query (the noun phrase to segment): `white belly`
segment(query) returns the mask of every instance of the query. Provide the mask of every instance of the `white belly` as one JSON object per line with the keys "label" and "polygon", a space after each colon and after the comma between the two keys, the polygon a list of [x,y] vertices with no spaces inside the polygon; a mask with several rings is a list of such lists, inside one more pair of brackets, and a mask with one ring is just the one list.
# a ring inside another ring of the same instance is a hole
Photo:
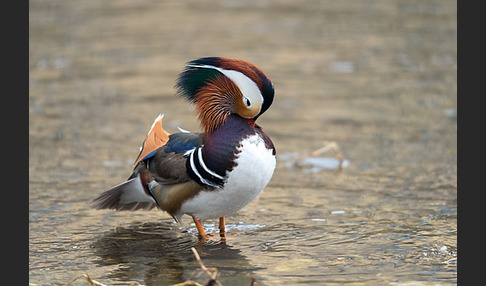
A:
{"label": "white belly", "polygon": [[242,141],[235,167],[228,174],[228,178],[223,188],[206,191],[202,191],[194,198],[182,204],[180,212],[180,215],[186,214],[194,216],[200,220],[223,217],[234,213],[244,207],[254,199],[261,192],[271,179],[276,165],[276,159],[271,150],[267,149],[262,138],[257,135],[253,135]]}

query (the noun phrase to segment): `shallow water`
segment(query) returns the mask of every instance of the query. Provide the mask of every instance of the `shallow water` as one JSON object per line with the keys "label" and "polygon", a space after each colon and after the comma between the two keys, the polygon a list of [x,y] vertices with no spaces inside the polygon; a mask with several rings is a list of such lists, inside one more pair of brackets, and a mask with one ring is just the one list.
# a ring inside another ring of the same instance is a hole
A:
{"label": "shallow water", "polygon": [[[165,113],[164,125],[169,132],[177,132],[177,126],[190,130],[199,130],[191,105],[174,95],[174,81],[186,61],[212,55],[244,59],[256,64],[272,79],[276,88],[275,104],[259,119],[259,123],[273,140],[279,157],[274,177],[259,198],[228,219],[228,242],[224,245],[212,239],[197,249],[207,267],[217,267],[222,285],[249,285],[251,275],[264,285],[295,284],[328,285],[350,283],[371,285],[432,284],[457,284],[457,8],[454,1],[220,1],[41,1],[29,1],[29,218],[29,281],[37,286],[64,283],[86,272],[94,279],[109,285],[125,285],[132,280],[147,285],[168,285],[181,282],[190,277],[198,266],[190,250],[197,242],[194,227],[187,216],[181,226],[161,211],[114,212],[89,210],[89,201],[102,191],[127,179],[140,145],[154,118],[160,113]],[[336,141],[346,163],[341,170],[336,168],[337,153],[330,151],[299,165],[293,163],[294,158],[303,158],[322,146],[324,141]],[[211,231],[217,221],[208,221],[205,226]],[[195,280],[203,283],[208,280],[202,276]]]}

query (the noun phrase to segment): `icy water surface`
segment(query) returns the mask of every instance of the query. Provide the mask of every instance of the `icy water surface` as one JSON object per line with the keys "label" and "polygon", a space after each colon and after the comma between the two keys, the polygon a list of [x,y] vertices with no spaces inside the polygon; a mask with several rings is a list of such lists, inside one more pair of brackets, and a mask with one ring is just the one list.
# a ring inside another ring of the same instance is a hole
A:
{"label": "icy water surface", "polygon": [[[156,210],[119,213],[89,209],[88,202],[102,191],[128,178],[140,146],[154,118],[160,113],[165,113],[164,127],[170,132],[177,132],[177,126],[194,131],[199,129],[191,105],[174,95],[174,80],[187,61],[204,56],[222,56],[247,60],[259,66],[272,80],[276,88],[274,104],[258,121],[274,142],[278,155],[278,164],[273,178],[260,197],[235,215],[227,217],[228,240],[225,245],[212,240],[197,248],[207,267],[217,267],[222,285],[249,285],[251,275],[263,285],[331,285],[336,284],[381,285],[452,285],[457,283],[457,120],[457,34],[456,1],[69,1],[34,1],[29,1],[29,157],[29,251],[29,280],[34,285],[59,285],[85,273],[106,285],[127,285],[131,280],[146,285],[171,285],[188,279],[198,266],[190,249],[198,243],[192,221],[186,216],[182,225],[175,224],[167,214]],[[345,160],[342,170],[337,169],[338,154],[331,150],[313,158],[305,157],[323,146],[324,141],[337,143]],[[206,226],[210,232],[218,221],[206,221]],[[86,281],[77,280],[75,285],[88,285]],[[197,281],[205,283],[207,277],[201,276]]]}

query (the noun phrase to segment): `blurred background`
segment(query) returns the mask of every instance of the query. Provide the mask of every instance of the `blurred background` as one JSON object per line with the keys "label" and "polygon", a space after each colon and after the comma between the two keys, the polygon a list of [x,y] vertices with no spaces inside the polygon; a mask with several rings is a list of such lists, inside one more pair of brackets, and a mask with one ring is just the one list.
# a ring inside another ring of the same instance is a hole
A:
{"label": "blurred background", "polygon": [[[261,68],[274,83],[276,95],[273,105],[258,121],[277,147],[278,163],[272,180],[257,200],[227,219],[229,238],[226,245],[211,240],[198,250],[207,267],[218,267],[222,285],[249,285],[249,274],[263,285],[333,284],[352,283],[359,285],[449,285],[457,282],[457,1],[370,0],[366,1],[213,0],[209,1],[90,1],[30,0],[29,6],[29,278],[31,285],[58,285],[84,273],[108,285],[127,285],[131,280],[146,285],[170,285],[187,280],[198,266],[190,250],[197,242],[196,232],[188,216],[180,226],[162,211],[117,212],[89,210],[89,202],[101,192],[127,179],[144,138],[156,116],[164,112],[164,128],[170,132],[177,132],[177,126],[194,132],[200,130],[192,106],[175,95],[175,80],[187,61],[207,56],[221,56],[249,61]],[[342,169],[338,168],[339,153],[332,151],[309,157],[326,142],[335,142],[345,160]],[[210,231],[216,222],[208,221],[205,226]],[[193,280],[203,283],[208,280],[202,276]]]}

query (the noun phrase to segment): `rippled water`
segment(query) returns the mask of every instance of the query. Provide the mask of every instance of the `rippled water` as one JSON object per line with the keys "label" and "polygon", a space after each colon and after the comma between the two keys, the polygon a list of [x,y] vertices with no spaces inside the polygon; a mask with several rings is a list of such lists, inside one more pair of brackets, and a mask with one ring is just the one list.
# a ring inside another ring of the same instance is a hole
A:
{"label": "rippled water", "polygon": [[[431,284],[457,284],[457,22],[455,1],[167,1],[29,1],[29,218],[29,281],[37,285],[53,285],[67,282],[84,273],[108,285],[125,285],[132,280],[147,285],[171,285],[188,279],[198,267],[190,248],[198,243],[191,220],[185,217],[182,225],[175,224],[167,214],[159,211],[118,212],[89,210],[89,201],[102,191],[126,179],[150,124],[159,113],[166,113],[164,122],[169,132],[176,132],[178,126],[190,130],[199,130],[191,105],[174,95],[174,81],[186,61],[212,55],[244,59],[258,65],[275,83],[276,96],[273,106],[259,119],[259,123],[274,141],[279,158],[274,177],[260,197],[235,215],[228,217],[228,241],[223,245],[214,239],[197,248],[207,267],[217,267],[222,285],[248,285],[252,276],[263,285],[296,284],[327,285],[349,283],[370,285]],[[305,157],[323,146],[324,141],[335,141],[345,160],[342,170],[337,169],[338,155],[331,150],[314,158]],[[208,221],[205,226],[210,232],[217,221]],[[201,275],[196,281],[203,283],[208,279]]]}

